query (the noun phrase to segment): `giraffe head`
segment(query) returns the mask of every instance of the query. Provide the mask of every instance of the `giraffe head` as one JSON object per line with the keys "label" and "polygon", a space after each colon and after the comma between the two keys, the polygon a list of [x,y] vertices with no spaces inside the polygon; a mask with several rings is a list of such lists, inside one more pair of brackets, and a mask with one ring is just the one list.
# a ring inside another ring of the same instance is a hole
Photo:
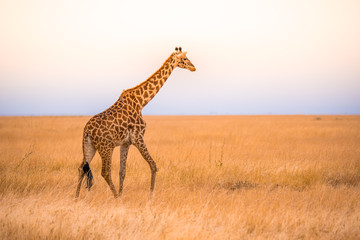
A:
{"label": "giraffe head", "polygon": [[196,71],[196,69],[195,67],[187,57],[187,55],[186,57],[187,52],[182,52],[182,48],[181,47],[177,47],[175,48],[175,52],[174,54],[177,64],[176,66],[182,68],[187,69],[191,71]]}

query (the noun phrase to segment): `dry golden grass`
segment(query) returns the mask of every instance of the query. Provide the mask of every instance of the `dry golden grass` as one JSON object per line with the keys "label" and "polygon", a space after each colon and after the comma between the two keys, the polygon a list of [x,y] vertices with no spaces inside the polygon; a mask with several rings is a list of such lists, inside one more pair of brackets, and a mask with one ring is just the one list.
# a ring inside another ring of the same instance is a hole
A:
{"label": "dry golden grass", "polygon": [[[82,160],[81,143],[83,126],[90,117],[0,117],[0,236],[4,239],[247,239],[360,239],[360,116],[203,116],[161,117],[147,116],[147,132],[145,138],[149,149],[159,168],[154,197],[150,198],[149,192],[150,180],[150,168],[133,146],[130,150],[127,165],[124,193],[121,199],[114,199],[107,185],[101,176],[101,161],[97,153],[91,165],[96,183],[89,193],[83,186],[78,202],[74,200],[77,177],[77,168]],[[118,186],[119,148],[113,154],[113,180]]]}

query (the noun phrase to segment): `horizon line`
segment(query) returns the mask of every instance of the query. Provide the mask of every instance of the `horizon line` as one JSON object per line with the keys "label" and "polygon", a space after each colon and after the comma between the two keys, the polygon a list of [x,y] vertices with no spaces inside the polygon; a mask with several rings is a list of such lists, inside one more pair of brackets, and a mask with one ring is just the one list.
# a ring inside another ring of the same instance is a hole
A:
{"label": "horizon line", "polygon": [[[198,117],[205,116],[203,117],[214,116],[219,116],[217,117],[226,116],[360,116],[360,113],[354,113],[356,114],[351,113],[337,114],[328,114],[324,113],[314,114],[304,114],[300,113],[292,114],[274,114],[268,113],[270,114],[143,114],[143,116],[158,117],[165,117],[180,116],[178,117],[185,116],[191,116]],[[48,114],[40,115],[42,114],[36,115],[38,114],[30,115],[1,115],[0,113],[0,117],[91,117],[96,115],[98,114],[90,115],[75,115],[67,114],[61,115],[63,114],[55,115]]]}

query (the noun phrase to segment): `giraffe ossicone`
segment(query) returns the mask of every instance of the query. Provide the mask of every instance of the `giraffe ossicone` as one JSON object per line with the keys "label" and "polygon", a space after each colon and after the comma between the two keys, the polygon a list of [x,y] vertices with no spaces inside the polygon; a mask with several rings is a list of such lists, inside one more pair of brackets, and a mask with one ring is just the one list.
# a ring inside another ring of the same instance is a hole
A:
{"label": "giraffe ossicone", "polygon": [[[85,126],[83,134],[83,159],[79,168],[79,175],[78,184],[76,192],[76,198],[79,196],[82,182],[84,177],[86,178],[87,187],[89,191],[93,183],[93,176],[90,168],[90,164],[97,150],[102,158],[102,169],[101,173],[115,197],[119,197],[122,193],[126,170],[126,161],[129,148],[132,144],[139,150],[142,156],[150,166],[151,174],[150,191],[154,190],[157,167],[155,162],[149,153],[143,138],[145,133],[146,124],[142,116],[141,111],[147,104],[158,92],[176,67],[187,69],[194,72],[196,68],[186,56],[187,52],[182,52],[182,48],[178,47],[170,56],[158,70],[145,81],[134,87],[123,91],[117,101],[108,109],[92,117]],[[119,191],[116,190],[112,180],[111,174],[112,154],[115,147],[120,146],[120,150]]]}

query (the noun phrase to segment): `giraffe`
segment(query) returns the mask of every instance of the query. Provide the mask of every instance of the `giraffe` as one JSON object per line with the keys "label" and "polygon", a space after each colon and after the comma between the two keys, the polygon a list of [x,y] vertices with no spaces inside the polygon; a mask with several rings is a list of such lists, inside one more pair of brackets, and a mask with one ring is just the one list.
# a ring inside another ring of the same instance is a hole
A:
{"label": "giraffe", "polygon": [[[189,59],[186,57],[187,52],[183,52],[181,47],[175,49],[175,50],[159,69],[145,81],[134,87],[123,91],[117,101],[110,107],[106,110],[92,117],[87,123],[84,128],[82,145],[83,151],[83,160],[78,170],[79,172],[78,185],[76,191],[76,199],[79,195],[82,182],[85,176],[86,182],[86,186],[89,191],[93,184],[93,176],[90,168],[90,164],[97,150],[102,159],[102,167],[101,174],[109,186],[115,198],[122,195],[123,185],[126,173],[126,162],[129,148],[132,144],[137,148],[150,167],[151,175],[150,192],[153,193],[155,184],[156,173],[158,170],[155,162],[149,153],[143,138],[145,132],[146,124],[142,116],[141,111],[147,104],[158,92],[176,67],[195,71],[196,69]],[[117,192],[113,183],[111,175],[112,154],[115,147],[120,146],[120,150],[119,191]]]}

